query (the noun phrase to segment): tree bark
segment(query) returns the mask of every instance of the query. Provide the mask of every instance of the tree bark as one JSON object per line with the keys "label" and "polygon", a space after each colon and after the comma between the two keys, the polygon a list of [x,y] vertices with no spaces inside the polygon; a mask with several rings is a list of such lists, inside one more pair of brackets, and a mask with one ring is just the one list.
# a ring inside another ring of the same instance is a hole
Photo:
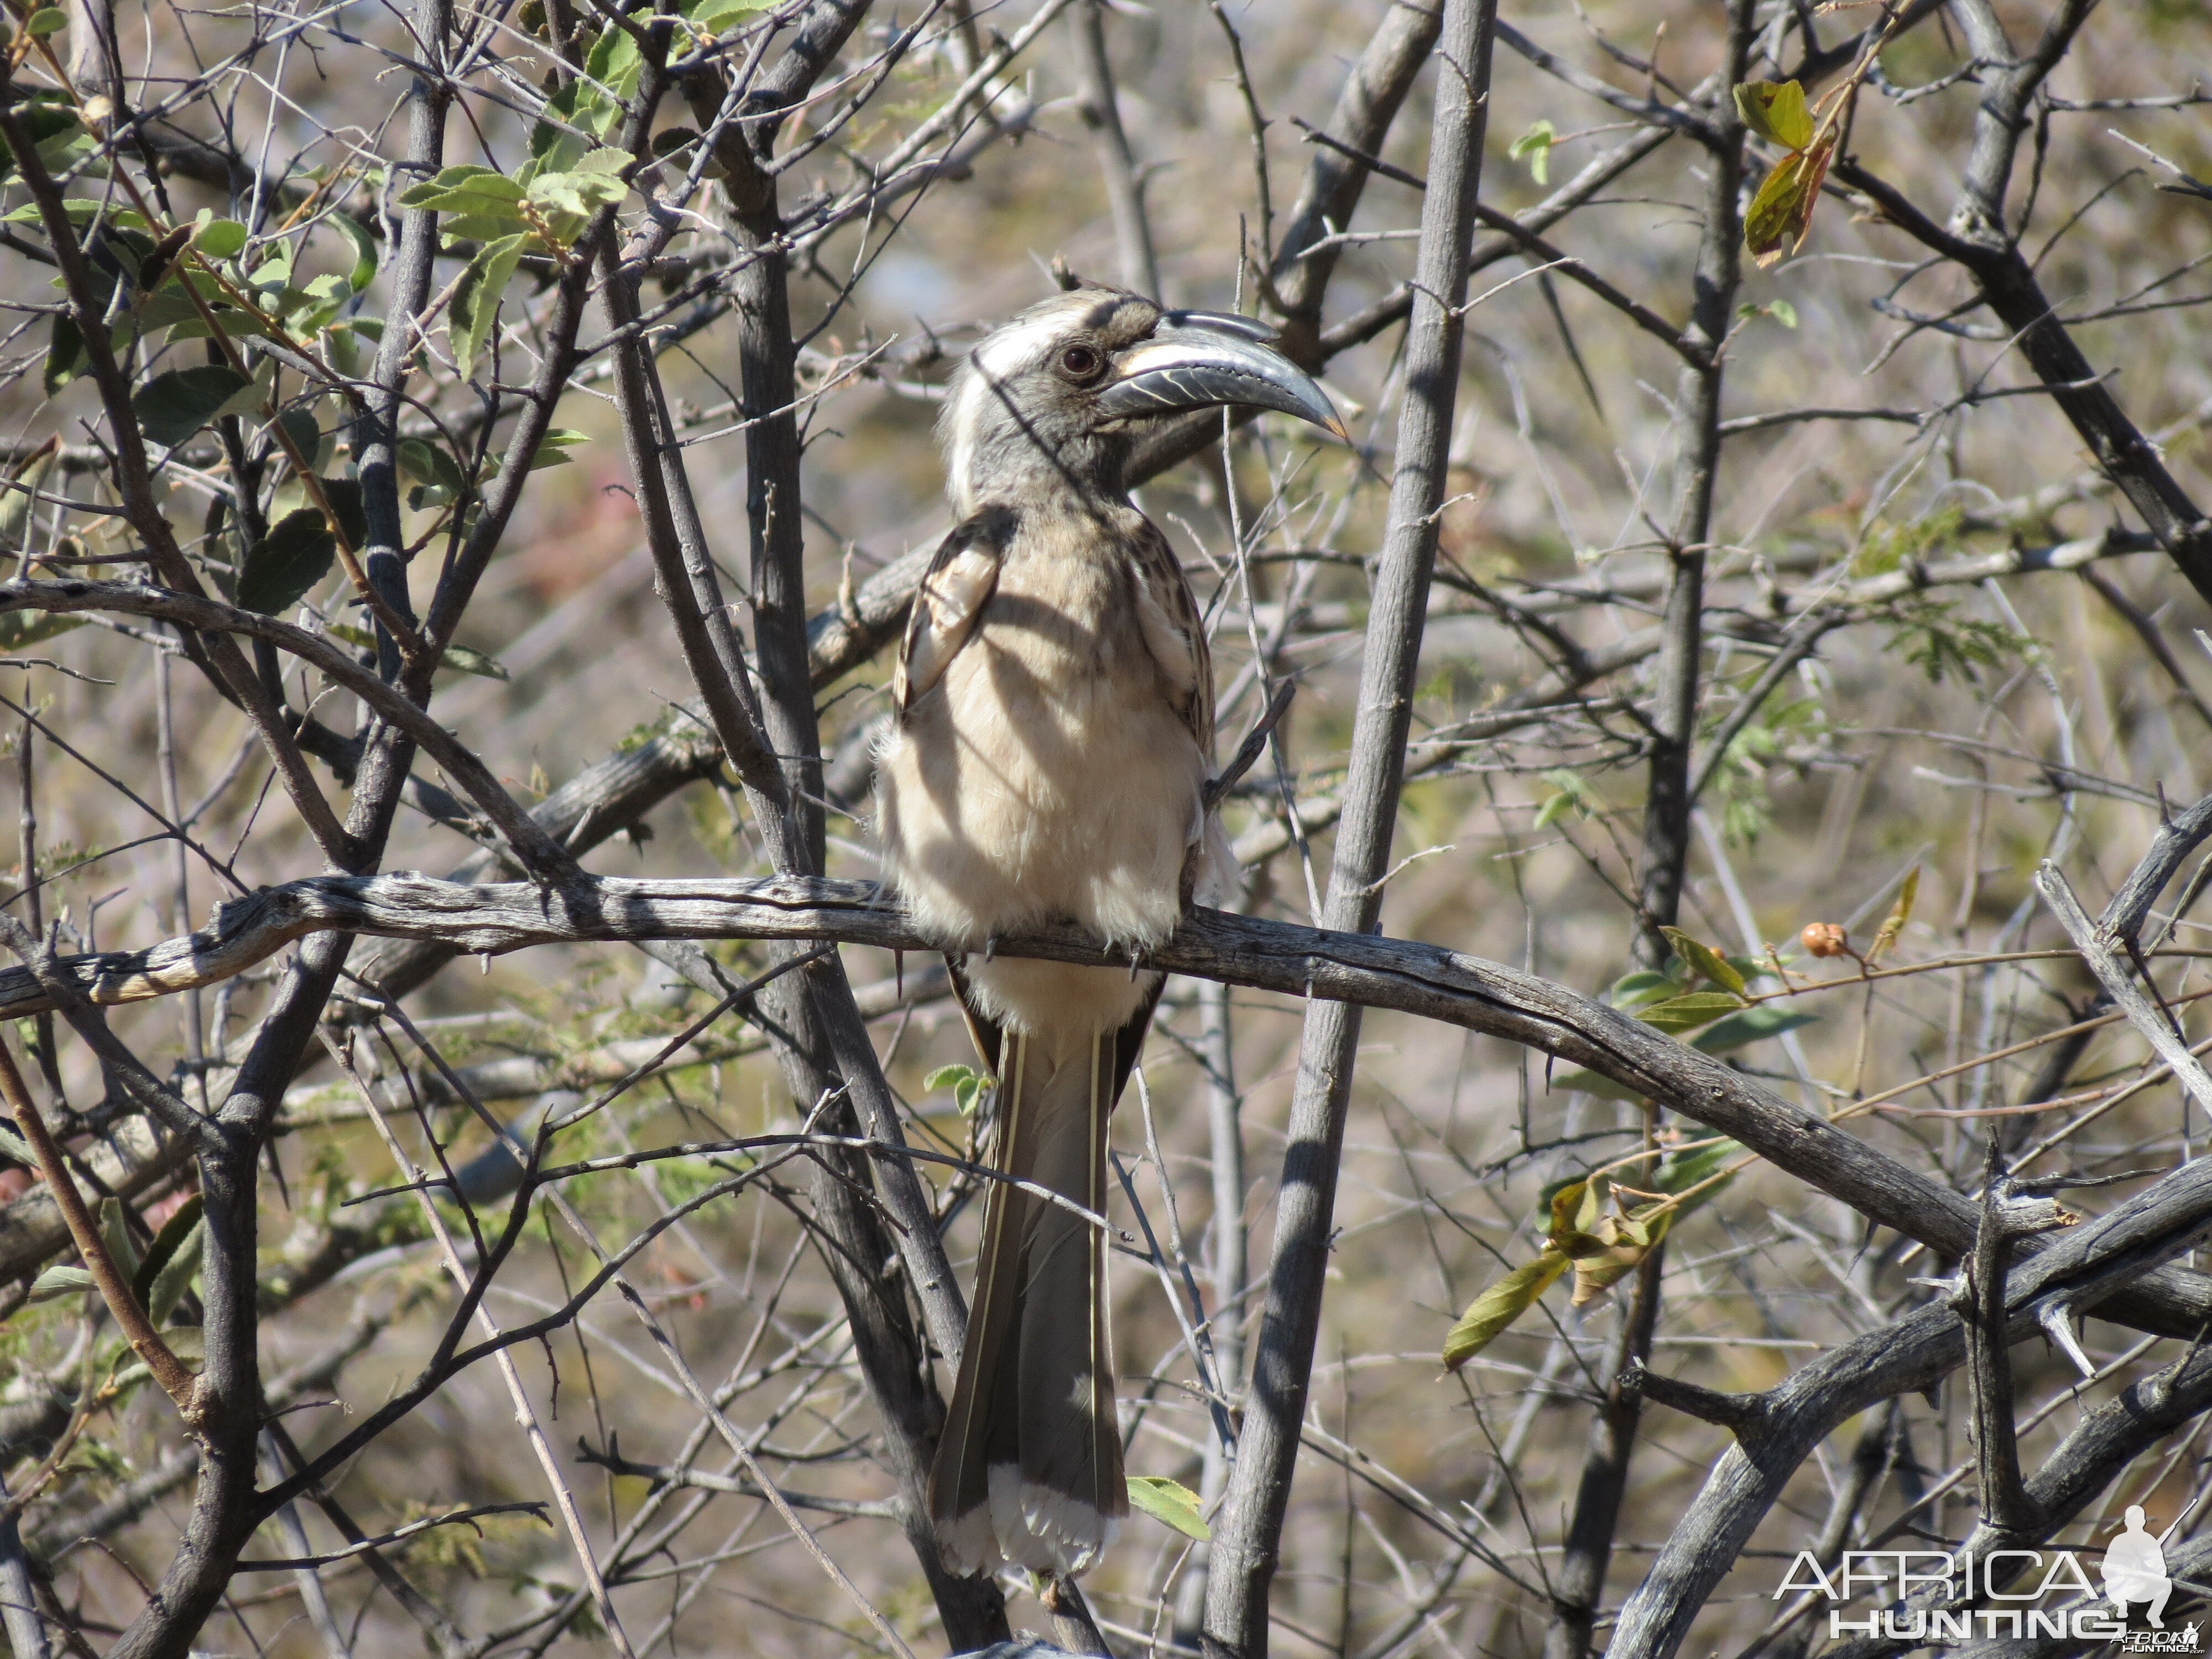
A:
{"label": "tree bark", "polygon": [[[1375,927],[1396,818],[1457,391],[1464,325],[1461,314],[1480,173],[1496,0],[1446,0],[1437,51],[1437,93],[1417,262],[1419,288],[1407,345],[1406,389],[1384,545],[1374,587],[1344,814],[1336,841],[1324,919],[1330,927],[1362,933]],[[1265,1305],[1254,1348],[1243,1432],[1211,1546],[1203,1647],[1209,1655],[1261,1659],[1268,1648],[1267,1605],[1299,1441],[1318,1328],[1339,1164],[1359,1030],[1360,1011],[1340,1002],[1310,1003],[1302,1036]]]}

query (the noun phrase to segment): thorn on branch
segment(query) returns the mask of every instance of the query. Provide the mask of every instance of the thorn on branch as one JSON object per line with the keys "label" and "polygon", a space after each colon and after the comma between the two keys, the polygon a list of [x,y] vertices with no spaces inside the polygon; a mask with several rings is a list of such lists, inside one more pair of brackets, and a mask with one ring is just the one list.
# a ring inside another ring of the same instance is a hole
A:
{"label": "thorn on branch", "polygon": [[2081,1346],[2075,1327],[2074,1311],[2070,1304],[2063,1300],[2052,1303],[2039,1310],[2039,1322],[2049,1338],[2075,1364],[2085,1381],[2095,1380],[2099,1369]]}

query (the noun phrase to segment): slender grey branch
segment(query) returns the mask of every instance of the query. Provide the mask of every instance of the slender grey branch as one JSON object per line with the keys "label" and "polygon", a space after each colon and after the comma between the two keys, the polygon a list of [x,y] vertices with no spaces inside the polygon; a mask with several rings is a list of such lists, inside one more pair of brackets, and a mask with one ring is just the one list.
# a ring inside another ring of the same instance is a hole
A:
{"label": "slender grey branch", "polygon": [[[657,1485],[744,1496],[766,1501],[767,1494],[761,1486],[746,1477],[720,1474],[685,1466],[641,1462],[623,1456],[615,1449],[603,1451],[580,1443],[579,1456],[583,1462],[621,1475],[647,1480]],[[898,1504],[893,1500],[844,1498],[778,1488],[778,1493],[791,1507],[839,1516],[897,1519]]]}
{"label": "slender grey branch", "polygon": [[1138,165],[1121,122],[1104,33],[1104,8],[1100,0],[1080,0],[1069,16],[1083,119],[1091,133],[1115,233],[1122,286],[1156,300],[1161,296],[1160,277]]}
{"label": "slender grey branch", "polygon": [[2137,942],[2156,899],[2194,849],[2212,836],[2212,793],[2209,793],[2178,816],[2163,822],[2150,847],[2115,894],[2096,924],[2099,935],[2116,946]]}
{"label": "slender grey branch", "polygon": [[443,767],[502,835],[531,870],[549,873],[571,862],[568,854],[544,833],[475,755],[433,720],[400,689],[390,686],[326,638],[275,618],[204,597],[135,584],[98,582],[72,578],[54,581],[15,581],[0,584],[0,612],[20,610],[59,611],[108,611],[168,620],[206,635],[236,634],[274,643],[359,696]]}
{"label": "slender grey branch", "polygon": [[1755,1436],[1760,1430],[1765,1407],[1763,1395],[1722,1394],[1686,1379],[1672,1377],[1649,1371],[1643,1364],[1636,1362],[1616,1373],[1620,1389],[1701,1420],[1726,1427],[1740,1437]]}
{"label": "slender grey branch", "polygon": [[2177,1029],[2172,1015],[2151,1000],[2107,933],[2089,919],[2062,872],[2048,860],[2040,865],[2034,878],[2035,886],[2109,996],[2205,1111],[2212,1114],[2212,1076]]}
{"label": "slender grey branch", "polygon": [[[1446,0],[1438,41],[1438,92],[1432,129],[1394,477],[1382,550],[1374,582],[1342,819],[1338,832],[1323,917],[1332,928],[1363,933],[1376,923],[1395,830],[1454,416],[1464,327],[1462,312],[1487,110],[1495,0]],[[1262,1659],[1268,1644],[1267,1607],[1310,1381],[1340,1154],[1360,1025],[1358,1008],[1334,1000],[1310,1002],[1302,1036],[1273,1249],[1239,1446],[1210,1547],[1204,1638],[1208,1652]]]}

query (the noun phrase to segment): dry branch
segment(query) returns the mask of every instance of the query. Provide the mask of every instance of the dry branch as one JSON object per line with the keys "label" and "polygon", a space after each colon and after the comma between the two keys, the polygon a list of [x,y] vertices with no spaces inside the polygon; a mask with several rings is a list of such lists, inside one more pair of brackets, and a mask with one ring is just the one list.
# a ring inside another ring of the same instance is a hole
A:
{"label": "dry branch", "polygon": [[[1331,931],[1200,908],[1143,965],[1238,986],[1412,1014],[1512,1041],[1595,1072],[1729,1136],[1876,1222],[1953,1256],[1971,1250],[1979,1212],[1972,1200],[1920,1175],[1735,1070],[1617,1011],[1534,974],[1425,943]],[[873,883],[782,878],[629,880],[579,876],[545,889],[522,883],[468,886],[414,874],[309,878],[225,903],[206,931],[145,951],[64,958],[58,964],[98,1000],[101,986],[145,988],[149,957],[164,963],[168,989],[216,983],[296,941],[324,932],[436,941],[459,953],[497,955],[536,945],[653,939],[831,941],[920,953],[945,948],[889,905]],[[2154,1274],[2114,1304],[2120,1318],[2168,1334],[2190,1335],[2212,1314],[2212,1279],[2177,1272]],[[1126,969],[1127,954],[1067,927],[999,941],[1000,954]],[[190,978],[198,961],[214,971]],[[33,1011],[11,1000],[0,1009]]]}
{"label": "dry branch", "polygon": [[[1824,1354],[1761,1398],[1759,1435],[1729,1445],[1642,1583],[1620,1610],[1609,1653],[1613,1659],[1673,1659],[1693,1619],[1799,1465],[1838,1425],[1879,1401],[1931,1386],[1965,1361],[1965,1330],[1951,1308],[1939,1302]],[[2168,1262],[2212,1231],[2212,1159],[2187,1164],[2109,1213],[2078,1228],[2014,1269],[2006,1285],[2003,1340],[2014,1343],[2039,1332],[2044,1311],[2053,1305],[2084,1309],[2106,1301],[2156,1263]]]}

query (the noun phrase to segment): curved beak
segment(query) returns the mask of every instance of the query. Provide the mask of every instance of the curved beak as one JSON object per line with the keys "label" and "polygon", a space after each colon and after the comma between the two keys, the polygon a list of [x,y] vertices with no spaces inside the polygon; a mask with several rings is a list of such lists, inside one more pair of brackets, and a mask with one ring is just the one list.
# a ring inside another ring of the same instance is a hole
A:
{"label": "curved beak", "polygon": [[1115,378],[1100,393],[1099,404],[1109,413],[1122,416],[1162,416],[1226,404],[1278,410],[1314,423],[1347,441],[1350,436],[1326,394],[1313,379],[1272,348],[1276,331],[1251,318],[1201,312],[1164,313],[1152,337],[1121,353]]}

